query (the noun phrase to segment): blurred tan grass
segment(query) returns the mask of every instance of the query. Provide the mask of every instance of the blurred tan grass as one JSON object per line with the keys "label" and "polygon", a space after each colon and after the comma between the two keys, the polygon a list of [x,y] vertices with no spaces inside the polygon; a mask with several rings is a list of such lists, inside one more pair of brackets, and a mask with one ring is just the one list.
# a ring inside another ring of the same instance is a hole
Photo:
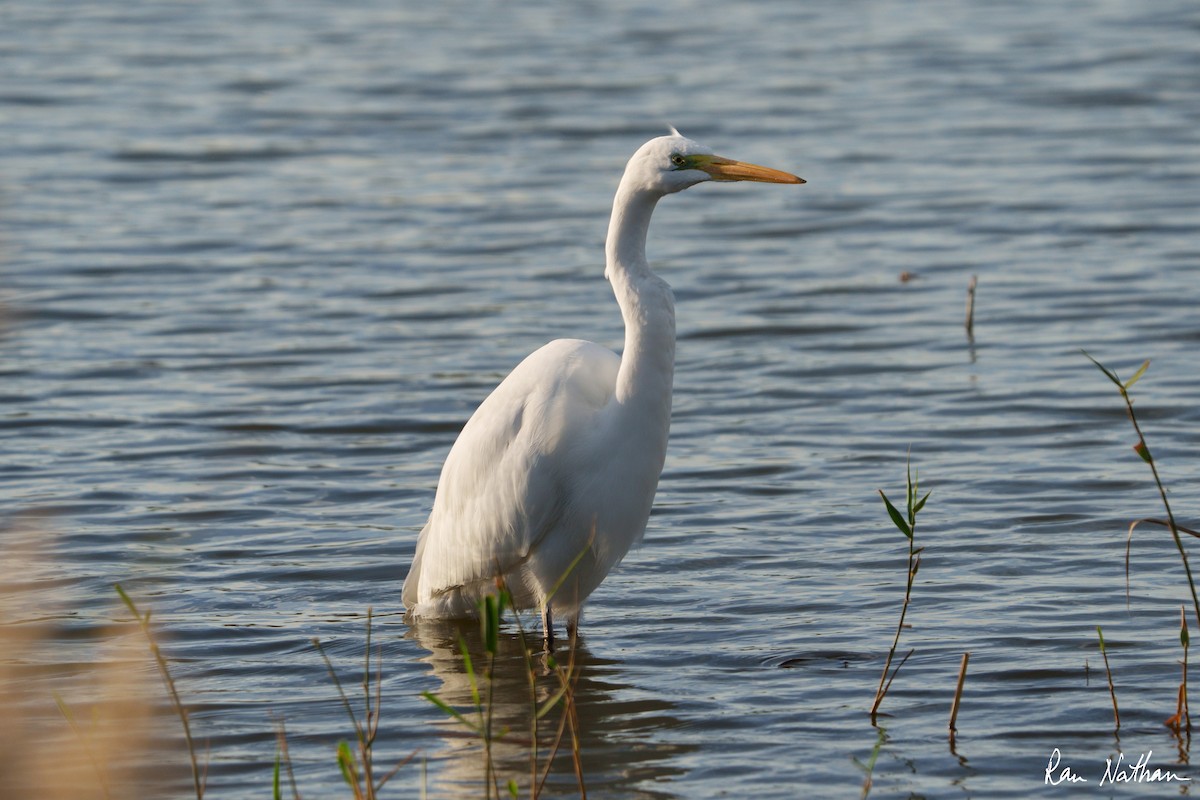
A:
{"label": "blurred tan grass", "polygon": [[42,800],[162,797],[186,775],[186,765],[179,759],[178,722],[173,720],[136,623],[114,621],[122,615],[118,602],[82,617],[52,575],[48,524],[35,517],[23,517],[0,523],[0,798],[38,798]]}

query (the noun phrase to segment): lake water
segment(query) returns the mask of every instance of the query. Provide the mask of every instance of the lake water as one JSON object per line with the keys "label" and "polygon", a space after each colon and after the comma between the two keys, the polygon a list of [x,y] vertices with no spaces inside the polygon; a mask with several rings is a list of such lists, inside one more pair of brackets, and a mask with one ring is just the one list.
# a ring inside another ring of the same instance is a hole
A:
{"label": "lake water", "polygon": [[[250,799],[269,792],[280,718],[303,796],[346,795],[333,751],[351,728],[311,637],[319,637],[350,690],[359,678],[367,608],[383,665],[379,762],[418,753],[388,784],[386,797],[483,796],[479,748],[420,693],[467,702],[456,630],[409,630],[400,617],[400,588],[444,458],[464,420],[508,370],[547,340],[570,335],[620,347],[620,317],[603,274],[603,239],[613,190],[630,153],[671,124],[723,154],[800,173],[808,186],[705,185],[661,203],[650,235],[650,260],[676,291],[679,339],[671,445],[645,541],[591,598],[578,653],[582,760],[589,798],[858,797],[874,750],[872,797],[1058,797],[1043,779],[1053,749],[1087,781],[1071,794],[1167,797],[1188,783],[1099,786],[1106,759],[1119,753],[1191,777],[1190,740],[1168,730],[1180,675],[1179,606],[1191,600],[1173,541],[1163,529],[1138,527],[1126,606],[1124,552],[1127,524],[1163,510],[1115,388],[1079,353],[1082,347],[1126,376],[1153,359],[1133,396],[1180,522],[1200,520],[1200,11],[1189,0],[1084,2],[617,3],[83,3],[14,1],[0,6],[0,304],[0,472],[9,628],[35,640],[0,653],[12,713],[26,720],[14,752],[44,750],[63,725],[51,693],[86,711],[89,662],[108,659],[141,678],[159,707],[167,701],[143,646],[116,657],[103,648],[110,623],[129,619],[111,586],[119,581],[153,617],[197,738],[210,746],[209,796]],[[888,520],[876,489],[902,499],[908,450],[931,497],[916,531],[925,549],[899,651],[915,650],[895,680],[876,729],[867,716],[903,599],[907,542]],[[146,797],[191,793],[177,721],[154,722],[161,746],[125,757],[167,764]],[[497,715],[520,731],[526,692],[511,628],[498,666]],[[946,726],[962,652],[972,653],[953,745]],[[1095,626],[1103,626],[1122,715],[1117,736]],[[525,751],[513,744],[497,754],[527,795]],[[978,275],[973,341],[963,330],[966,285]],[[576,791],[569,757],[551,775],[556,797]]]}

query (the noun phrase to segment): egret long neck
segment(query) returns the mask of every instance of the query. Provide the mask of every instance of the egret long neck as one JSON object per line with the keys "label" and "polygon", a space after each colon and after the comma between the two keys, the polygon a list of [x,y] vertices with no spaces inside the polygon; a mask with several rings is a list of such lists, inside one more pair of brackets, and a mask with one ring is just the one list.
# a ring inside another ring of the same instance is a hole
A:
{"label": "egret long neck", "polygon": [[645,249],[649,222],[660,195],[631,186],[624,180],[616,195],[606,243],[606,276],[610,281],[625,323],[625,344],[616,386],[616,399],[634,413],[648,415],[643,421],[661,429],[664,449],[670,414],[675,345],[674,299],[670,287],[650,270],[646,260]]}

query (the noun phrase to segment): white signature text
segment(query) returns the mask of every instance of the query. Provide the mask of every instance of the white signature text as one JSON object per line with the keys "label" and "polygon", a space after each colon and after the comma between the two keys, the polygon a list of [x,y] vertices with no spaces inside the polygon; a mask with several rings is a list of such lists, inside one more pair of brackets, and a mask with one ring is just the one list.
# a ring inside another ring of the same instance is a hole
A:
{"label": "white signature text", "polygon": [[[1099,786],[1122,784],[1149,783],[1181,781],[1186,782],[1192,780],[1171,771],[1158,768],[1151,769],[1149,765],[1154,751],[1150,750],[1139,755],[1135,763],[1127,763],[1124,753],[1118,753],[1116,759],[1106,758],[1103,773],[1099,781]],[[1046,764],[1044,785],[1057,786],[1063,784],[1089,783],[1088,779],[1077,772],[1072,766],[1063,763],[1059,748],[1054,748]]]}

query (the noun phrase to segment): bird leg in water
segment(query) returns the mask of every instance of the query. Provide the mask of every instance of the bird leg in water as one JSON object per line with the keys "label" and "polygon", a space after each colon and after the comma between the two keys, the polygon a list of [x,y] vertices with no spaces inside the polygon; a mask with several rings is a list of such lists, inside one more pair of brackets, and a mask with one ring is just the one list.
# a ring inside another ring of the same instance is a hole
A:
{"label": "bird leg in water", "polygon": [[542,609],[542,614],[543,640],[545,649],[547,653],[553,652],[554,640],[552,613],[550,605],[547,603]]}
{"label": "bird leg in water", "polygon": [[[541,615],[543,630],[543,641],[546,654],[552,654],[554,647],[554,633],[551,607],[547,604],[542,610]],[[578,616],[568,617],[565,624],[568,641],[573,643],[578,638]]]}

